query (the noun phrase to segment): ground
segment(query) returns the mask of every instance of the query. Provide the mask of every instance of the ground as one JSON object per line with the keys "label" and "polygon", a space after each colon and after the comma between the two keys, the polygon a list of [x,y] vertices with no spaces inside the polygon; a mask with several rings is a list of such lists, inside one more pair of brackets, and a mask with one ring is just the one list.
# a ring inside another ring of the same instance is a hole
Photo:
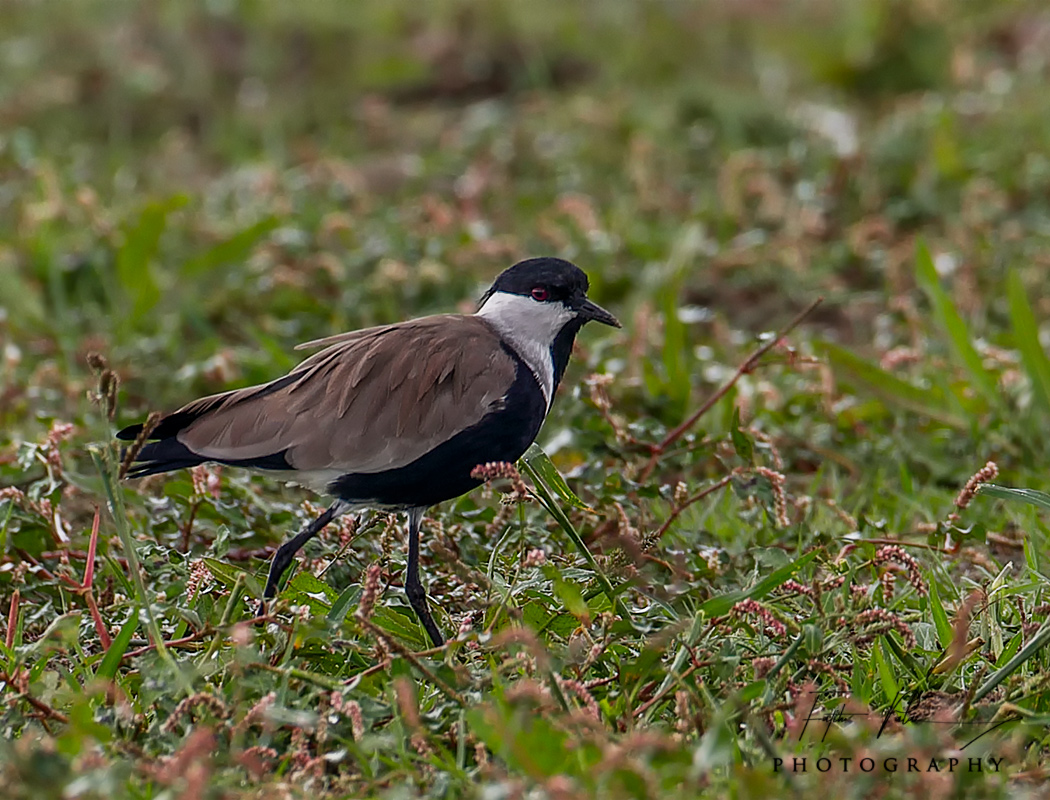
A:
{"label": "ground", "polygon": [[[538,0],[187,3],[55,0],[0,7],[0,775],[7,798],[680,797],[870,796],[999,797],[1042,794],[1048,766],[1050,558],[1047,525],[1050,304],[1045,292],[1050,236],[1050,18],[1041,3],[882,0],[714,3]],[[404,523],[383,515],[346,518],[309,546],[275,608],[253,619],[268,557],[323,499],[227,468],[124,481],[114,431],[202,394],[273,379],[298,361],[294,344],[340,331],[436,312],[467,311],[502,267],[536,253],[570,257],[590,274],[593,298],[624,320],[624,330],[585,328],[551,416],[519,473],[432,510],[424,525],[423,574],[438,623],[455,638],[443,651],[428,646],[403,597]]]}

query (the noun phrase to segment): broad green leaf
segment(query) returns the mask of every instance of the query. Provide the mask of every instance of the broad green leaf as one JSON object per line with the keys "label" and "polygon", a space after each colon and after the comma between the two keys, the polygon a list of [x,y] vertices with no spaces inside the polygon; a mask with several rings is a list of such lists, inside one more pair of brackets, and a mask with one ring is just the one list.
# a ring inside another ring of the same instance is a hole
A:
{"label": "broad green leaf", "polygon": [[919,387],[902,380],[873,364],[830,342],[815,342],[816,349],[827,357],[835,371],[842,374],[859,388],[866,389],[878,397],[888,406],[898,406],[929,417],[950,427],[964,428],[968,425],[965,420],[950,411],[947,395],[938,387]]}
{"label": "broad green leaf", "polygon": [[761,696],[765,692],[767,685],[767,681],[763,679],[759,679],[749,684],[739,691],[738,700],[743,704],[747,704]]}
{"label": "broad green leaf", "polygon": [[523,621],[527,626],[532,628],[538,632],[542,630],[558,615],[547,610],[544,605],[538,602],[530,602],[521,607]]}
{"label": "broad green leaf", "polygon": [[1012,269],[1008,275],[1007,284],[1010,314],[1015,344],[1021,355],[1022,362],[1032,383],[1033,393],[1045,412],[1050,412],[1050,360],[1040,344],[1038,326],[1019,274]]}
{"label": "broad green leaf", "polygon": [[330,604],[338,600],[339,592],[325,582],[318,578],[308,572],[299,572],[290,582],[290,587],[300,591],[315,595],[320,602],[326,602]]}
{"label": "broad green leaf", "polygon": [[419,623],[409,619],[406,615],[385,606],[377,606],[372,613],[371,622],[388,633],[392,634],[415,649],[420,650],[427,648],[429,643]]}
{"label": "broad green leaf", "polygon": [[75,611],[55,617],[42,634],[27,646],[27,652],[45,654],[55,651],[70,650],[79,637],[79,628],[81,617],[81,611]]}
{"label": "broad green leaf", "polygon": [[732,422],[730,428],[731,439],[735,450],[737,454],[741,459],[750,464],[753,460],[754,445],[752,439],[741,428],[741,423],[739,406],[734,406]]}
{"label": "broad green leaf", "polygon": [[244,260],[250,255],[256,244],[279,225],[279,220],[271,215],[216,244],[200,255],[184,263],[180,269],[184,277],[199,277],[211,272],[214,268]]}
{"label": "broad green leaf", "polygon": [[128,318],[136,321],[150,311],[161,297],[161,291],[152,272],[152,263],[158,249],[160,238],[167,224],[168,217],[172,211],[185,205],[187,198],[182,195],[176,195],[165,200],[152,202],[144,207],[135,221],[124,228],[124,241],[117,254],[116,265],[117,276],[131,303]]}
{"label": "broad green leaf", "polygon": [[803,638],[807,652],[815,656],[820,654],[822,650],[824,638],[824,631],[820,626],[813,624],[808,624],[803,626]]}
{"label": "broad green leaf", "polygon": [[307,572],[299,572],[292,577],[285,589],[281,592],[281,596],[296,603],[309,605],[312,611],[317,614],[327,614],[339,596],[337,591],[324,582]]}
{"label": "broad green leaf", "polygon": [[96,718],[92,702],[87,694],[79,694],[74,696],[74,702],[68,713],[70,727],[66,731],[66,736],[62,737],[68,744],[74,736],[84,740],[95,740],[101,743],[110,742],[114,736],[113,728],[100,722]]}
{"label": "broad green leaf", "polygon": [[576,759],[574,748],[566,746],[567,733],[547,720],[542,714],[511,713],[502,707],[491,707],[485,708],[473,708],[467,710],[467,718],[471,731],[494,753],[513,768],[535,780],[544,781],[556,775],[563,774]]}
{"label": "broad green leaf", "polygon": [[217,558],[224,558],[229,551],[231,543],[231,531],[228,525],[223,524],[219,526],[214,539],[211,545],[211,550]]}
{"label": "broad green leaf", "polygon": [[546,632],[557,638],[565,639],[574,631],[580,627],[580,620],[572,614],[568,613],[562,613],[556,615],[550,620],[546,624],[541,632]]}
{"label": "broad green leaf", "polygon": [[6,510],[3,522],[0,526],[0,553],[6,553],[7,549],[7,541],[8,529],[15,506],[15,502],[12,498],[5,501],[0,501],[0,507],[6,505]]}
{"label": "broad green leaf", "polygon": [[941,649],[939,638],[936,626],[932,624],[924,622],[915,622],[911,626],[914,636],[915,634],[917,647],[924,650],[937,653]]}
{"label": "broad green leaf", "polygon": [[693,764],[699,769],[710,771],[728,767],[737,756],[738,747],[733,718],[735,712],[731,706],[725,705],[720,707],[713,720],[702,735],[693,755]]}
{"label": "broad green leaf", "polygon": [[577,585],[557,577],[554,582],[554,592],[569,612],[578,618],[587,618],[591,616],[589,608]]}
{"label": "broad green leaf", "polygon": [[533,443],[522,457],[528,466],[539,476],[542,481],[564,501],[577,508],[592,511],[570,488],[558,470],[549,457],[538,444]]}
{"label": "broad green leaf", "polygon": [[340,623],[344,620],[350,606],[358,600],[362,592],[362,588],[360,584],[352,584],[343,591],[332,605],[331,609],[326,616],[331,621]]}
{"label": "broad green leaf", "polygon": [[[214,578],[228,588],[234,587],[239,579],[243,582],[244,587],[251,593],[257,596],[261,596],[261,586],[254,572],[249,571],[214,558],[204,556],[203,561]],[[265,574],[261,577],[265,579]]]}
{"label": "broad green leaf", "polygon": [[232,586],[245,571],[220,560],[208,557],[204,557],[202,560],[215,579],[227,586]]}
{"label": "broad green leaf", "polygon": [[981,358],[974,347],[965,323],[948,294],[941,285],[930,252],[921,238],[916,245],[916,280],[930,301],[939,325],[949,337],[949,343],[958,362],[967,369],[975,387],[991,405],[998,405],[999,399],[995,377],[985,369]]}

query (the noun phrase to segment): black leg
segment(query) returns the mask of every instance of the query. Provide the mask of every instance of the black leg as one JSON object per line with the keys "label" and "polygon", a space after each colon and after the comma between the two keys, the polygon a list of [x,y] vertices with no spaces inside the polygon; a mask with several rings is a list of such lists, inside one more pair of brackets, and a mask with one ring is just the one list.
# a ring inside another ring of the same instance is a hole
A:
{"label": "black leg", "polygon": [[260,604],[257,613],[258,617],[265,613],[265,602],[276,595],[278,584],[282,575],[291,563],[297,553],[308,541],[316,536],[326,525],[345,511],[348,507],[341,501],[336,501],[324,512],[317,518],[304,527],[295,537],[281,545],[276,552],[272,560],[264,592],[263,600]]}
{"label": "black leg", "polygon": [[419,530],[424,508],[410,509],[408,513],[409,527],[409,549],[405,589],[408,600],[435,647],[440,647],[445,644],[445,640],[432,618],[428,609],[425,589],[420,581],[418,565],[419,549]]}

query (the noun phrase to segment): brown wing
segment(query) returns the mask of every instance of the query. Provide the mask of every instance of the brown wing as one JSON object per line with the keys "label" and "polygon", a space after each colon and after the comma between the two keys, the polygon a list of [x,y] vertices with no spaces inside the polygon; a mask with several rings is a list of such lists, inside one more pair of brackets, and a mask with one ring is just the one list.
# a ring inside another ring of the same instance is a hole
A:
{"label": "brown wing", "polygon": [[338,470],[342,472],[376,472],[406,465],[496,409],[515,378],[516,366],[492,328],[478,317],[448,315],[427,318],[333,337],[337,342],[306,359],[286,377],[265,385],[200,399],[176,412],[197,417],[177,433],[177,439],[196,454],[215,460],[250,460],[282,452],[294,470]]}

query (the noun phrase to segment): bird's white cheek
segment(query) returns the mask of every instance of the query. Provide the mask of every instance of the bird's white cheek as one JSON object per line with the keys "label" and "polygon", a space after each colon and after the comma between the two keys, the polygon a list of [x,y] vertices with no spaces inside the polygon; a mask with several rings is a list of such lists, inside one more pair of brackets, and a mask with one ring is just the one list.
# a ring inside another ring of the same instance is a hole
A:
{"label": "bird's white cheek", "polygon": [[558,302],[542,303],[525,296],[497,292],[490,297],[477,314],[492,324],[525,362],[533,373],[540,385],[548,410],[552,402],[554,386],[554,371],[551,350],[554,340],[565,324],[575,316],[575,312]]}
{"label": "bird's white cheek", "polygon": [[549,348],[564,325],[575,316],[575,312],[560,302],[539,302],[525,296],[497,292],[491,296],[477,313],[491,323],[507,338],[517,342]]}

